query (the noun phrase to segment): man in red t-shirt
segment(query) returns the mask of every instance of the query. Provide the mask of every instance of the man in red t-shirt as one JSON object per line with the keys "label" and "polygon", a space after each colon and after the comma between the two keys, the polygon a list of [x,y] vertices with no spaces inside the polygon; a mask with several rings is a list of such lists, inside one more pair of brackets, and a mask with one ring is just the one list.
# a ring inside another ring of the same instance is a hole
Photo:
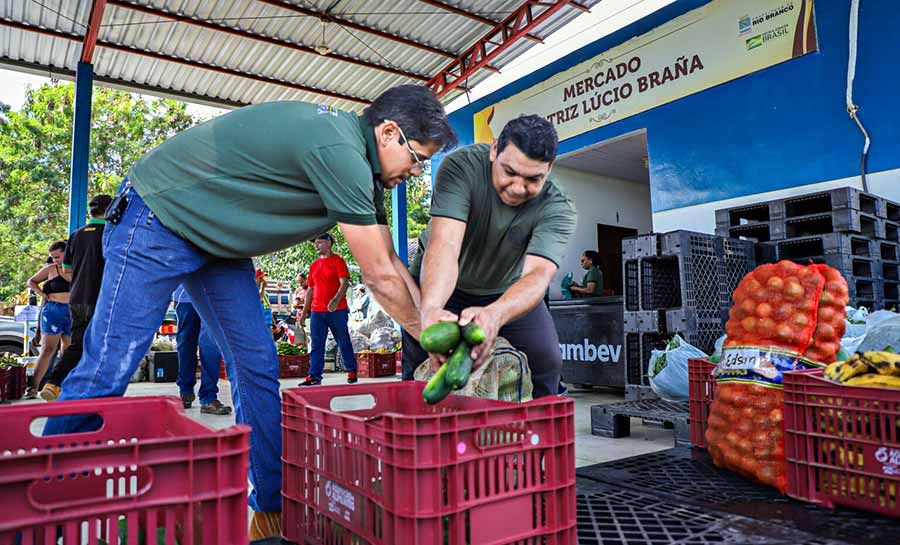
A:
{"label": "man in red t-shirt", "polygon": [[309,374],[300,386],[312,386],[321,384],[324,361],[325,344],[329,328],[338,345],[343,362],[348,371],[347,383],[357,383],[357,367],[348,327],[349,312],[345,296],[349,283],[350,276],[344,259],[332,253],[334,239],[331,234],[325,233],[317,236],[314,242],[320,258],[313,262],[309,270],[305,300],[300,320],[301,327],[309,315],[311,344]]}

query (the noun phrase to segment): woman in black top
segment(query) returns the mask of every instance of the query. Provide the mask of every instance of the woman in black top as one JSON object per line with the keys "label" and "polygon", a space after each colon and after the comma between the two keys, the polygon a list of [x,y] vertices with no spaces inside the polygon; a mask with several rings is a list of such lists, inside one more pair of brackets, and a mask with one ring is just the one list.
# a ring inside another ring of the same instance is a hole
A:
{"label": "woman in black top", "polygon": [[41,313],[40,323],[42,338],[41,350],[35,369],[33,385],[26,393],[26,398],[35,398],[42,379],[48,369],[51,358],[58,348],[63,352],[70,342],[71,334],[71,319],[69,311],[69,282],[63,277],[61,269],[66,247],[66,241],[57,241],[50,246],[49,255],[52,261],[43,267],[39,272],[29,279],[29,288],[43,299],[44,303]]}

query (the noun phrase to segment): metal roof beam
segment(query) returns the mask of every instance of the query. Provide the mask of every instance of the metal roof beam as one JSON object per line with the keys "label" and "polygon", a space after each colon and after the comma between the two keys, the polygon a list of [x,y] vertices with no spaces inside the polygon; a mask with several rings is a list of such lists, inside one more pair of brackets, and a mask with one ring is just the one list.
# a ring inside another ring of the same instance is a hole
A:
{"label": "metal roof beam", "polygon": [[[255,33],[248,31],[193,18],[178,14],[141,5],[137,5],[121,0],[106,0],[109,5],[142,13],[173,21],[181,22],[190,25],[243,38],[286,48],[317,56],[322,57],[314,48],[292,42]],[[343,55],[332,53],[324,57],[340,61],[390,73],[418,81],[428,81],[428,76],[423,75],[358,59]]]}
{"label": "metal roof beam", "polygon": [[102,21],[103,15],[107,0],[93,0],[86,33],[82,43],[81,62],[86,63],[92,63],[98,35]]}
{"label": "metal roof beam", "polygon": [[[492,27],[493,27],[499,22],[473,12],[470,12],[452,5],[436,0],[417,0],[422,3],[445,10],[452,13],[474,20]],[[545,43],[542,39],[532,34],[526,34],[524,37],[536,43]]]}
{"label": "metal roof beam", "polygon": [[[138,55],[159,60],[244,78],[265,83],[286,87],[301,91],[362,104],[371,104],[370,100],[291,82],[268,77],[182,58],[174,57],[154,52],[104,41],[97,40],[97,46],[131,54]],[[84,37],[53,30],[47,29],[6,19],[0,17],[0,25],[25,31],[33,32],[47,36],[74,41],[82,41]]]}
{"label": "metal roof beam", "polygon": [[570,1],[570,5],[575,8],[580,10],[586,13],[590,13],[590,8],[587,6],[578,2],[572,1]]}
{"label": "metal roof beam", "polygon": [[[552,2],[533,0],[528,0],[457,58],[452,61],[426,84],[440,97],[464,83],[467,78],[499,55],[517,40],[548,19],[565,6],[571,5],[571,0],[559,0]],[[536,8],[543,8],[542,12],[535,14]]]}
{"label": "metal roof beam", "polygon": [[[326,13],[317,11],[296,5],[287,3],[281,0],[255,0],[262,3],[300,14],[318,18],[349,28],[377,36],[381,38],[424,50],[434,54],[453,59],[457,58],[457,54],[447,51],[403,37],[395,35]],[[499,72],[499,69],[492,67],[484,67],[487,69]]]}

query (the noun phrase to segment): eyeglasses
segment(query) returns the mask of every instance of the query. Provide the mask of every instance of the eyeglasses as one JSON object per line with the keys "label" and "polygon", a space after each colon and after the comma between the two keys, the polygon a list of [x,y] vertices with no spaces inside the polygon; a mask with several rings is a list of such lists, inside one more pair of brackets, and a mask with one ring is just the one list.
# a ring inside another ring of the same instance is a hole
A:
{"label": "eyeglasses", "polygon": [[402,130],[398,124],[398,129],[399,133],[405,144],[411,154],[416,165],[420,170],[424,170],[424,162],[419,156],[416,151],[412,148],[408,140]]}

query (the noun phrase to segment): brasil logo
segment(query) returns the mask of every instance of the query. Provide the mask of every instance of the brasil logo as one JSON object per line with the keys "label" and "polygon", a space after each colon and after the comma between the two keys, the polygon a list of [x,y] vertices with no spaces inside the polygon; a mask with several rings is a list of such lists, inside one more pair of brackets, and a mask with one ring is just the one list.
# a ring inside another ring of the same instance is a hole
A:
{"label": "brasil logo", "polygon": [[750,38],[746,39],[745,43],[748,51],[754,49],[763,45],[762,35],[757,35]]}

